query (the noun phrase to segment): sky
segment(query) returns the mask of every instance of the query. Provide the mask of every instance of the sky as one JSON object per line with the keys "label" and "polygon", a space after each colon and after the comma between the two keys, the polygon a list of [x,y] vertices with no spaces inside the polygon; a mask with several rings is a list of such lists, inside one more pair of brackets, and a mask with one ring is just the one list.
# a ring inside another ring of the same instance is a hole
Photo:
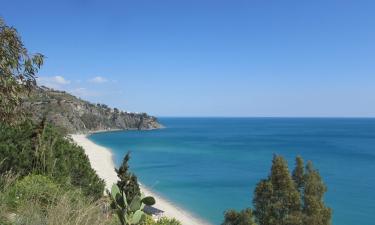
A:
{"label": "sky", "polygon": [[126,111],[143,112],[158,116],[279,117],[375,117],[375,1],[287,0],[148,0],[66,0],[62,1],[42,0],[0,0],[0,16],[11,26],[17,29],[30,53],[40,52],[46,56],[45,63],[38,76],[39,84],[66,91],[95,103],[100,102]]}

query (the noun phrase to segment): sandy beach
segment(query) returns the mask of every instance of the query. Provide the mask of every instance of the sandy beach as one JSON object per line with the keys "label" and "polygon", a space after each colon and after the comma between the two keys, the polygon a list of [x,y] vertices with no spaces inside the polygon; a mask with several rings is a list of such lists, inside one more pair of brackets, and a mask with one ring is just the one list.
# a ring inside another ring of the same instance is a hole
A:
{"label": "sandy beach", "polygon": [[[92,166],[100,177],[105,180],[106,184],[106,188],[110,188],[113,183],[117,182],[117,176],[114,169],[115,167],[110,149],[100,146],[96,144],[87,138],[87,135],[81,134],[75,134],[71,135],[72,139],[80,146],[84,149],[86,154],[87,154]],[[143,185],[140,185],[142,192],[146,195],[150,195],[156,198],[156,204],[153,206],[156,208],[164,211],[164,216],[178,219],[184,225],[208,225],[211,224],[198,218],[187,211],[180,208],[176,206],[171,202],[161,197],[153,192],[148,188]]]}

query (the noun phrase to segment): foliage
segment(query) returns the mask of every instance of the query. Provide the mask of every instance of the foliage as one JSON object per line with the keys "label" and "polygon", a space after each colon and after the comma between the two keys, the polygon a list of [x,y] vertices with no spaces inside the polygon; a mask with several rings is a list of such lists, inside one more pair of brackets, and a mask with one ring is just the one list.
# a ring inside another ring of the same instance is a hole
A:
{"label": "foliage", "polygon": [[155,225],[156,222],[155,221],[152,216],[153,215],[145,215],[140,222],[139,225]]}
{"label": "foliage", "polygon": [[84,194],[96,199],[100,198],[104,191],[104,181],[99,178],[96,173],[91,167],[90,163],[82,148],[72,143],[69,139],[65,138],[56,128],[50,125],[41,123],[38,126],[28,121],[16,126],[11,126],[4,124],[0,124],[0,157],[3,161],[0,165],[0,174],[10,170],[22,176],[32,173],[47,175],[65,185],[71,185],[81,188]]}
{"label": "foliage", "polygon": [[20,120],[22,113],[19,106],[22,97],[36,85],[35,77],[38,70],[43,63],[43,55],[39,54],[31,55],[30,56],[15,28],[7,26],[0,17],[0,122],[13,124]]}
{"label": "foliage", "polygon": [[111,205],[118,217],[122,225],[139,224],[142,218],[143,218],[147,215],[143,211],[145,205],[150,206],[155,204],[155,199],[150,196],[145,197],[143,196],[134,196],[130,204],[128,204],[126,193],[115,184],[113,184],[110,195],[112,201]]}
{"label": "foliage", "polygon": [[299,192],[301,193],[303,192],[304,180],[304,163],[302,157],[298,156],[296,158],[296,164],[295,168],[292,173],[292,177],[294,181]]}
{"label": "foliage", "polygon": [[182,225],[180,221],[179,221],[174,218],[161,217],[161,218],[156,221],[155,224],[156,225]]}
{"label": "foliage", "polygon": [[225,218],[223,223],[221,224],[224,225],[255,225],[254,219],[253,217],[253,213],[251,209],[245,209],[239,212],[238,212],[234,210],[229,210],[225,212]]}
{"label": "foliage", "polygon": [[301,212],[301,199],[289,172],[286,161],[281,156],[274,156],[273,162],[270,175],[267,180],[262,180],[258,185],[255,192],[254,203],[256,219],[259,224],[278,224],[282,225],[287,224],[293,224],[297,225],[302,223],[300,212]]}
{"label": "foliage", "polygon": [[128,152],[125,156],[121,165],[116,171],[119,180],[117,183],[118,187],[124,192],[127,198],[127,203],[130,204],[135,196],[140,196],[141,194],[137,178],[134,174],[129,171],[129,167],[128,163],[130,159],[130,152]]}
{"label": "foliage", "polygon": [[302,157],[296,157],[296,166],[291,175],[289,172],[286,160],[280,156],[274,156],[272,163],[271,172],[267,179],[261,180],[257,185],[254,194],[253,204],[254,206],[254,216],[256,223],[252,221],[252,211],[249,209],[239,212],[230,210],[225,213],[225,219],[223,225],[242,224],[247,223],[240,223],[240,218],[244,221],[251,221],[249,224],[268,225],[331,225],[331,209],[324,204],[324,194],[327,190],[318,171],[314,169],[311,162],[308,162],[305,169]]}
{"label": "foliage", "polygon": [[80,190],[73,188],[63,188],[49,177],[38,175],[29,175],[14,183],[13,179],[9,180],[9,176],[1,176],[2,183],[9,183],[0,192],[0,224],[45,225],[77,225],[75,224],[89,225],[110,224],[110,219],[103,213],[101,209],[104,204],[103,200],[97,201],[93,201],[89,198],[83,195]]}
{"label": "foliage", "polygon": [[29,175],[17,181],[14,185],[10,187],[7,194],[8,196],[8,206],[13,207],[11,208],[17,209],[21,205],[25,205],[33,201],[37,201],[38,205],[40,205],[45,208],[49,205],[54,203],[56,198],[62,191],[61,187],[57,184],[50,178],[45,176],[39,175]]}
{"label": "foliage", "polygon": [[314,170],[312,163],[308,161],[306,168],[306,173],[304,177],[305,182],[303,199],[304,197],[303,215],[304,213],[304,224],[309,225],[331,225],[331,216],[332,212],[331,209],[325,206],[323,199],[324,193],[328,190],[323,182],[319,173],[315,168]]}

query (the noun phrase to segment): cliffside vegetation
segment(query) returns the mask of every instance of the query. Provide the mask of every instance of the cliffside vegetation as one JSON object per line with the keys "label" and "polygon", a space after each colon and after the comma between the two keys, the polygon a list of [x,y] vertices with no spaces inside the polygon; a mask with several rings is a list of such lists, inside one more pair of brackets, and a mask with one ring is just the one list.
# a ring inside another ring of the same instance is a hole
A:
{"label": "cliffside vegetation", "polygon": [[143,130],[160,128],[161,126],[156,117],[150,116],[145,113],[131,113],[122,111],[116,108],[111,108],[104,104],[94,104],[76,97],[66,92],[55,90],[45,87],[34,87],[27,98],[23,98],[22,106],[26,111],[31,112],[31,117],[35,122],[39,122],[43,120],[56,126],[68,133],[86,132],[91,131],[115,129],[136,129]]}
{"label": "cliffside vegetation", "polygon": [[104,191],[104,181],[100,179],[92,168],[89,161],[82,148],[74,144],[68,139],[63,136],[56,128],[51,125],[41,123],[35,126],[31,121],[26,121],[18,125],[9,126],[4,123],[0,124],[0,159],[2,160],[0,164],[0,172],[3,173],[7,171],[11,171],[21,177],[31,174],[43,174],[53,179],[60,184],[67,186],[71,185],[82,190],[85,195],[90,196],[95,199],[99,199]]}

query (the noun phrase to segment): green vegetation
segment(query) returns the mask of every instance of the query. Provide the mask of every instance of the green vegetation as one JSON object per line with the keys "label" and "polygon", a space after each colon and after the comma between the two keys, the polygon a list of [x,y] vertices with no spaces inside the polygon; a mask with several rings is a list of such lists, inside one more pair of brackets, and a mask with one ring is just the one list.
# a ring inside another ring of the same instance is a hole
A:
{"label": "green vegetation", "polygon": [[245,209],[239,212],[238,212],[234,210],[229,210],[225,212],[225,219],[222,225],[256,225],[254,221],[252,209]]}
{"label": "green vegetation", "polygon": [[15,123],[20,121],[23,111],[19,109],[20,102],[23,95],[27,94],[36,84],[35,79],[36,73],[43,63],[43,55],[40,54],[30,55],[24,46],[15,28],[7,26],[0,17],[0,122],[5,123]]}
{"label": "green vegetation", "polygon": [[280,156],[275,156],[272,162],[271,172],[267,179],[261,180],[256,187],[253,200],[254,210],[249,209],[239,212],[232,210],[226,212],[223,225],[252,225],[256,224],[261,225],[331,225],[331,209],[324,205],[323,196],[327,189],[320,176],[318,171],[314,169],[311,162],[306,163],[306,173],[302,157],[296,157],[296,167],[291,175],[288,169],[286,160]]}
{"label": "green vegetation", "polygon": [[137,178],[134,174],[129,171],[129,165],[128,165],[130,158],[130,153],[128,152],[125,156],[121,165],[119,169],[115,169],[116,172],[119,179],[117,183],[118,188],[123,191],[125,196],[126,196],[127,204],[131,204],[132,201],[134,197],[138,196],[142,195],[141,194]]}
{"label": "green vegetation", "polygon": [[11,125],[0,124],[0,150],[0,159],[2,159],[0,166],[0,174],[10,170],[22,177],[32,173],[45,175],[54,179],[63,185],[70,185],[82,189],[83,193],[98,200],[103,194],[104,190],[104,181],[100,179],[92,168],[89,161],[82,148],[74,144],[62,134],[57,129],[50,125],[43,125],[45,124],[35,125],[30,122],[25,122],[19,125],[9,126]]}
{"label": "green vegetation", "polygon": [[173,218],[162,217],[155,221],[154,220],[151,216],[147,215],[146,215],[144,219],[138,224],[141,225],[182,225],[181,222]]}
{"label": "green vegetation", "polygon": [[121,165],[119,169],[115,169],[116,172],[119,179],[117,183],[112,186],[111,192],[107,191],[109,196],[111,197],[111,206],[117,215],[122,225],[126,225],[137,224],[141,223],[144,224],[152,224],[153,220],[149,220],[146,213],[143,211],[145,206],[151,206],[155,204],[155,199],[150,196],[145,197],[140,191],[139,185],[137,179],[135,175],[129,171],[129,167],[130,153],[128,152],[125,156]]}
{"label": "green vegetation", "polygon": [[136,113],[126,113],[117,109],[113,109],[106,106],[105,107],[100,104],[96,105],[76,97],[63,91],[54,90],[46,87],[36,87],[30,92],[29,96],[22,98],[22,107],[29,112],[31,119],[37,123],[43,120],[70,133],[84,132],[96,130],[115,129],[148,129],[161,127],[156,118],[146,114]]}
{"label": "green vegetation", "polygon": [[78,224],[83,225],[88,225],[111,224],[112,220],[103,213],[101,209],[105,204],[104,200],[94,201],[81,193],[80,189],[73,188],[65,188],[50,178],[42,175],[30,175],[20,179],[8,173],[0,177],[1,186],[0,193],[0,224],[29,225],[74,225]]}
{"label": "green vegetation", "polygon": [[145,205],[150,206],[155,204],[155,200],[153,197],[149,196],[146,197],[137,195],[133,196],[132,200],[130,204],[128,204],[127,197],[124,190],[127,188],[120,189],[117,184],[113,184],[110,195],[111,197],[111,205],[118,217],[122,225],[126,225],[139,224],[141,220],[145,218],[146,214],[143,211]]}
{"label": "green vegetation", "polygon": [[173,218],[172,219],[165,217],[163,217],[159,219],[154,223],[152,224],[155,225],[182,225],[180,224],[182,223],[177,220]]}
{"label": "green vegetation", "polygon": [[8,198],[9,202],[6,204],[13,209],[17,209],[30,202],[37,201],[39,205],[43,206],[44,208],[53,203],[56,202],[56,198],[59,194],[63,192],[59,184],[58,184],[48,177],[41,175],[30,175],[16,181],[14,185],[10,187],[7,191]]}

